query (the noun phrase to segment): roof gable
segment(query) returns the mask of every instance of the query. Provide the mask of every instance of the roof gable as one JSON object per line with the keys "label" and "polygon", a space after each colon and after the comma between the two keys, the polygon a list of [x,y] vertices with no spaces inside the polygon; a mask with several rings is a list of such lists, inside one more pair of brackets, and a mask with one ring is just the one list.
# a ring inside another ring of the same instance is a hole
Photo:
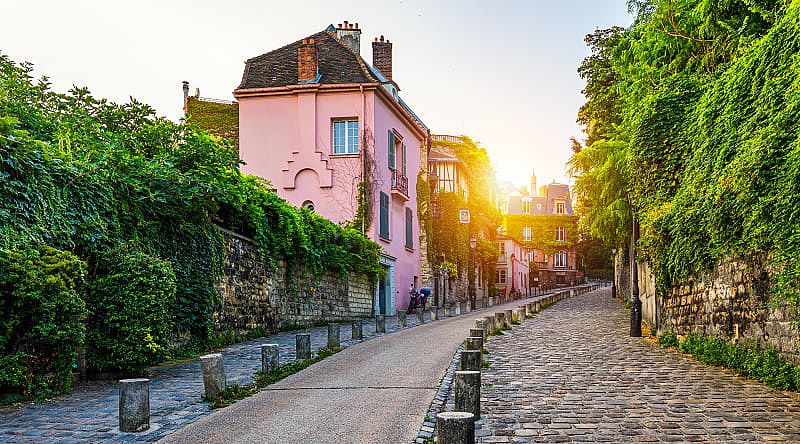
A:
{"label": "roof gable", "polygon": [[[320,75],[319,84],[346,84],[371,83],[380,81],[371,71],[361,57],[339,41],[334,32],[327,29],[305,38],[315,40],[318,51],[318,68]],[[297,52],[303,38],[290,44],[247,60],[241,82],[237,90],[280,87],[298,84],[297,61]]]}

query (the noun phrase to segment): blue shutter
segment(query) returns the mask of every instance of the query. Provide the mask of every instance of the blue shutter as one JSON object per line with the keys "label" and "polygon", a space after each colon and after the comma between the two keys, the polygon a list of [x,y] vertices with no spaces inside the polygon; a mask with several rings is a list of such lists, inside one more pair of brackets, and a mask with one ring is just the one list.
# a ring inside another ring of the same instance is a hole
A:
{"label": "blue shutter", "polygon": [[395,139],[393,131],[389,129],[388,136],[388,165],[389,169],[394,170],[396,169],[396,150]]}
{"label": "blue shutter", "polygon": [[405,246],[410,249],[414,247],[413,236],[413,227],[412,223],[413,217],[411,208],[405,208],[405,221],[406,241]]}
{"label": "blue shutter", "polygon": [[389,198],[385,193],[381,192],[380,195],[380,228],[379,233],[380,237],[387,239],[389,238]]}

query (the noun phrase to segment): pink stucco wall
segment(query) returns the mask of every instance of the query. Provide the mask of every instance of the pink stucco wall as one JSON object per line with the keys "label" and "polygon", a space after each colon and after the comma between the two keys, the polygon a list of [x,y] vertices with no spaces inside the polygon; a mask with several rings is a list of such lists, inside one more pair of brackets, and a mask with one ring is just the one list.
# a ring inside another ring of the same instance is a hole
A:
{"label": "pink stucco wall", "polygon": [[[373,207],[375,212],[369,236],[383,248],[385,255],[395,258],[393,289],[396,309],[403,310],[408,306],[408,288],[419,274],[420,266],[416,187],[417,174],[420,170],[420,150],[424,148],[424,141],[383,96],[372,91],[330,92],[307,91],[309,92],[239,98],[240,126],[240,156],[244,161],[243,172],[269,179],[279,195],[298,207],[308,200],[313,201],[317,213],[335,222],[351,221],[357,209],[357,185],[359,181],[360,163],[358,155],[332,155],[332,120],[337,118],[358,117],[360,131],[366,131],[368,139],[374,141],[371,146],[359,146],[360,151],[366,149],[375,156],[376,168],[374,182],[377,188]],[[407,166],[409,185],[409,199],[405,200],[391,194],[391,172],[388,167],[388,132],[391,128],[402,136],[407,148]],[[379,190],[390,196],[390,241],[379,238]],[[414,249],[409,251],[405,246],[405,207],[412,209]]]}

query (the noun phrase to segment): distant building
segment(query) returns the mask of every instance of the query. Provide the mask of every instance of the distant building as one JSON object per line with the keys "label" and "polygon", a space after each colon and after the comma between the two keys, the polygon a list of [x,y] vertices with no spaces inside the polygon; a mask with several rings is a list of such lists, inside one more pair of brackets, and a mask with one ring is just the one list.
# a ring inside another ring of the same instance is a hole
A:
{"label": "distant building", "polygon": [[577,218],[573,212],[572,202],[568,185],[554,182],[537,188],[536,176],[532,173],[531,182],[531,190],[528,195],[518,192],[510,192],[505,199],[504,220],[505,234],[520,239],[523,245],[528,248],[529,260],[531,264],[531,285],[561,286],[575,283],[583,279],[583,271],[578,268],[577,240]]}
{"label": "distant building", "polygon": [[529,250],[524,244],[512,236],[506,235],[497,235],[498,249],[498,256],[495,274],[495,285],[501,294],[506,295],[510,295],[515,293],[528,294],[530,290]]}

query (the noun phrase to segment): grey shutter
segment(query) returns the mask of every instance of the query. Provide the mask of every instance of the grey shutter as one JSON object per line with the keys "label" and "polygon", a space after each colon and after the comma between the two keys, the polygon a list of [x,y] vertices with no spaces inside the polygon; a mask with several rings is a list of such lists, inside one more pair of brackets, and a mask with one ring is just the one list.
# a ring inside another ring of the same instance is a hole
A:
{"label": "grey shutter", "polygon": [[413,219],[412,210],[409,208],[405,208],[405,215],[406,241],[405,246],[408,248],[413,248],[414,244],[413,239],[413,227],[412,223]]}
{"label": "grey shutter", "polygon": [[384,238],[389,239],[389,198],[385,193],[381,192],[380,195],[380,226],[379,235]]}
{"label": "grey shutter", "polygon": [[406,153],[406,146],[404,143],[402,146],[402,174],[403,176],[407,176],[407,172]]}
{"label": "grey shutter", "polygon": [[396,150],[395,139],[393,131],[389,130],[388,135],[388,165],[389,169],[394,170],[396,169]]}

